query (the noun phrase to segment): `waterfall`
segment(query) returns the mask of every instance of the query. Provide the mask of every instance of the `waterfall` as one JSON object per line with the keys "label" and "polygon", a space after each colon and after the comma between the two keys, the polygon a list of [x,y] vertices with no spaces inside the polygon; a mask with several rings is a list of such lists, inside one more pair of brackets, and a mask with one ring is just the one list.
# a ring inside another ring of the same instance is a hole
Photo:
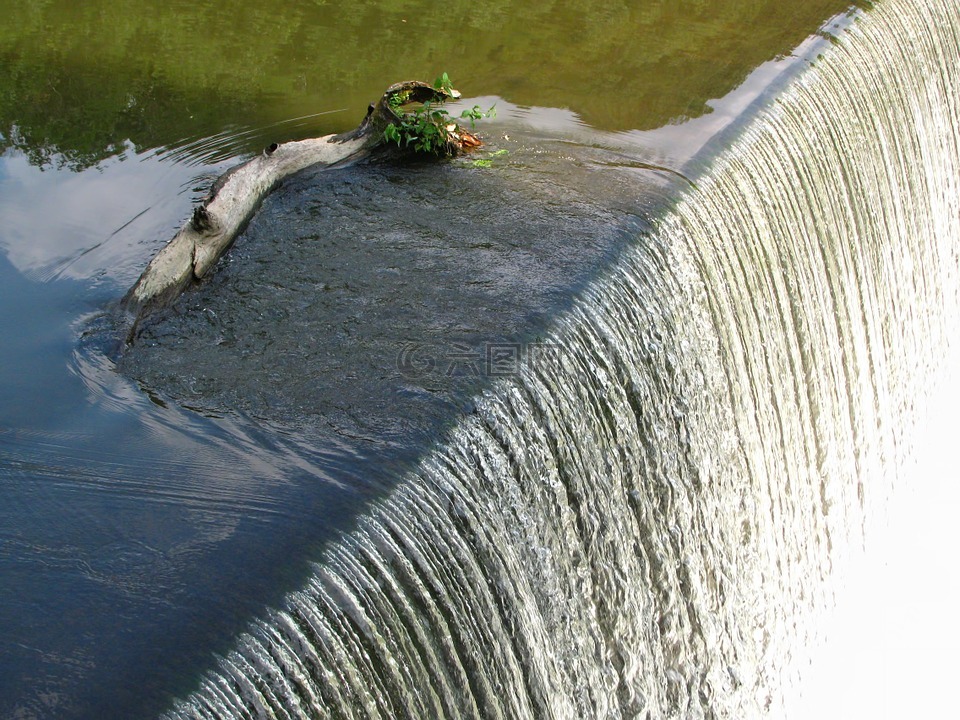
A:
{"label": "waterfall", "polygon": [[245,633],[194,693],[174,706],[169,718],[643,718],[753,717],[775,711],[816,634],[815,613],[831,602],[831,580],[863,540],[866,519],[882,504],[909,450],[909,430],[956,316],[960,205],[960,9],[953,0],[887,0],[858,15],[847,30],[705,161],[694,183],[563,317],[517,376],[497,382],[432,453],[318,562],[309,581]]}

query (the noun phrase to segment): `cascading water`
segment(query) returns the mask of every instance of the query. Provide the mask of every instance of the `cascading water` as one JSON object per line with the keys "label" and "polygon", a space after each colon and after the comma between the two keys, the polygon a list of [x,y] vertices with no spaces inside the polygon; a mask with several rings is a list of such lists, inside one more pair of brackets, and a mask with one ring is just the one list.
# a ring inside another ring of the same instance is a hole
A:
{"label": "cascading water", "polygon": [[810,619],[831,600],[831,579],[860,541],[871,506],[882,502],[907,451],[908,430],[956,312],[960,208],[960,9],[951,0],[889,0],[858,16],[846,33],[739,130],[731,144],[704,161],[694,186],[568,311],[518,376],[489,389],[437,450],[388,497],[366,513],[355,530],[327,552],[307,584],[242,637],[195,694],[177,704],[169,717],[520,718],[752,717],[777,710],[816,631]]}

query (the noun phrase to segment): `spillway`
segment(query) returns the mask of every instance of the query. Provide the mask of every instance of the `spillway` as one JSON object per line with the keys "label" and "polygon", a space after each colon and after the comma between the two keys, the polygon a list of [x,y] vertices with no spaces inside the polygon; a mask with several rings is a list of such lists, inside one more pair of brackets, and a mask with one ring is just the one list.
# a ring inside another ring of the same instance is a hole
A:
{"label": "spillway", "polygon": [[243,634],[192,694],[175,703],[168,718],[753,718],[777,711],[816,637],[815,614],[831,602],[834,577],[863,542],[865,522],[891,491],[908,450],[907,439],[956,320],[960,202],[960,7],[949,1],[886,0],[863,12],[810,63],[687,166],[692,181],[600,278],[595,279],[526,356],[521,371],[486,388],[445,439],[318,560],[308,581]]}

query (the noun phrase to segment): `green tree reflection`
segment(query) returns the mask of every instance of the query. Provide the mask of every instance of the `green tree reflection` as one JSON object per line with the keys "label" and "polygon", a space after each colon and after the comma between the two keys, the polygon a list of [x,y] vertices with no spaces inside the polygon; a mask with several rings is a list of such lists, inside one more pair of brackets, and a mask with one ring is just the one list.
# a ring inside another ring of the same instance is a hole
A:
{"label": "green tree reflection", "polygon": [[413,77],[431,78],[447,69],[468,95],[495,94],[517,104],[570,108],[596,128],[608,130],[647,129],[708,112],[707,100],[729,93],[759,63],[789,52],[828,17],[849,7],[843,0],[816,0],[786,4],[772,0],[659,0],[653,2],[548,0],[538,3],[498,0],[480,4],[465,0],[359,0],[353,3],[289,0],[268,4],[244,0],[226,5],[205,0],[162,2],[156,0],[31,0],[4,3],[0,40],[0,147],[24,152],[34,164],[84,168],[118,153],[130,142],[138,149],[177,147],[232,127],[250,128],[324,110],[347,109],[298,132],[335,131],[355,126],[368,102],[392,81]]}

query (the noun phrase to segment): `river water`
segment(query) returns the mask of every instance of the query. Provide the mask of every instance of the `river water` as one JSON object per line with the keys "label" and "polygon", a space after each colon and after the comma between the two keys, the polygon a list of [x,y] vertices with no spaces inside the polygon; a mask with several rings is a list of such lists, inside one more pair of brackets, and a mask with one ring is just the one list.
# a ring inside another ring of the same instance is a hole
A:
{"label": "river water", "polygon": [[[768,2],[554,5],[377,3],[338,7],[238,4],[224,28],[221,6],[201,2],[19,5],[6,9],[0,39],[6,77],[0,89],[0,260],[3,339],[0,355],[0,717],[243,717],[757,717],[782,713],[822,632],[820,616],[898,483],[957,320],[959,14],[949,3],[887,2],[866,9],[822,1],[787,10]],[[450,72],[467,99],[498,114],[477,126],[487,145],[475,156],[437,164],[376,159],[336,171],[301,173],[268,199],[215,273],[124,345],[115,304],[221,171],[267,143],[348,130],[389,82]]]}

